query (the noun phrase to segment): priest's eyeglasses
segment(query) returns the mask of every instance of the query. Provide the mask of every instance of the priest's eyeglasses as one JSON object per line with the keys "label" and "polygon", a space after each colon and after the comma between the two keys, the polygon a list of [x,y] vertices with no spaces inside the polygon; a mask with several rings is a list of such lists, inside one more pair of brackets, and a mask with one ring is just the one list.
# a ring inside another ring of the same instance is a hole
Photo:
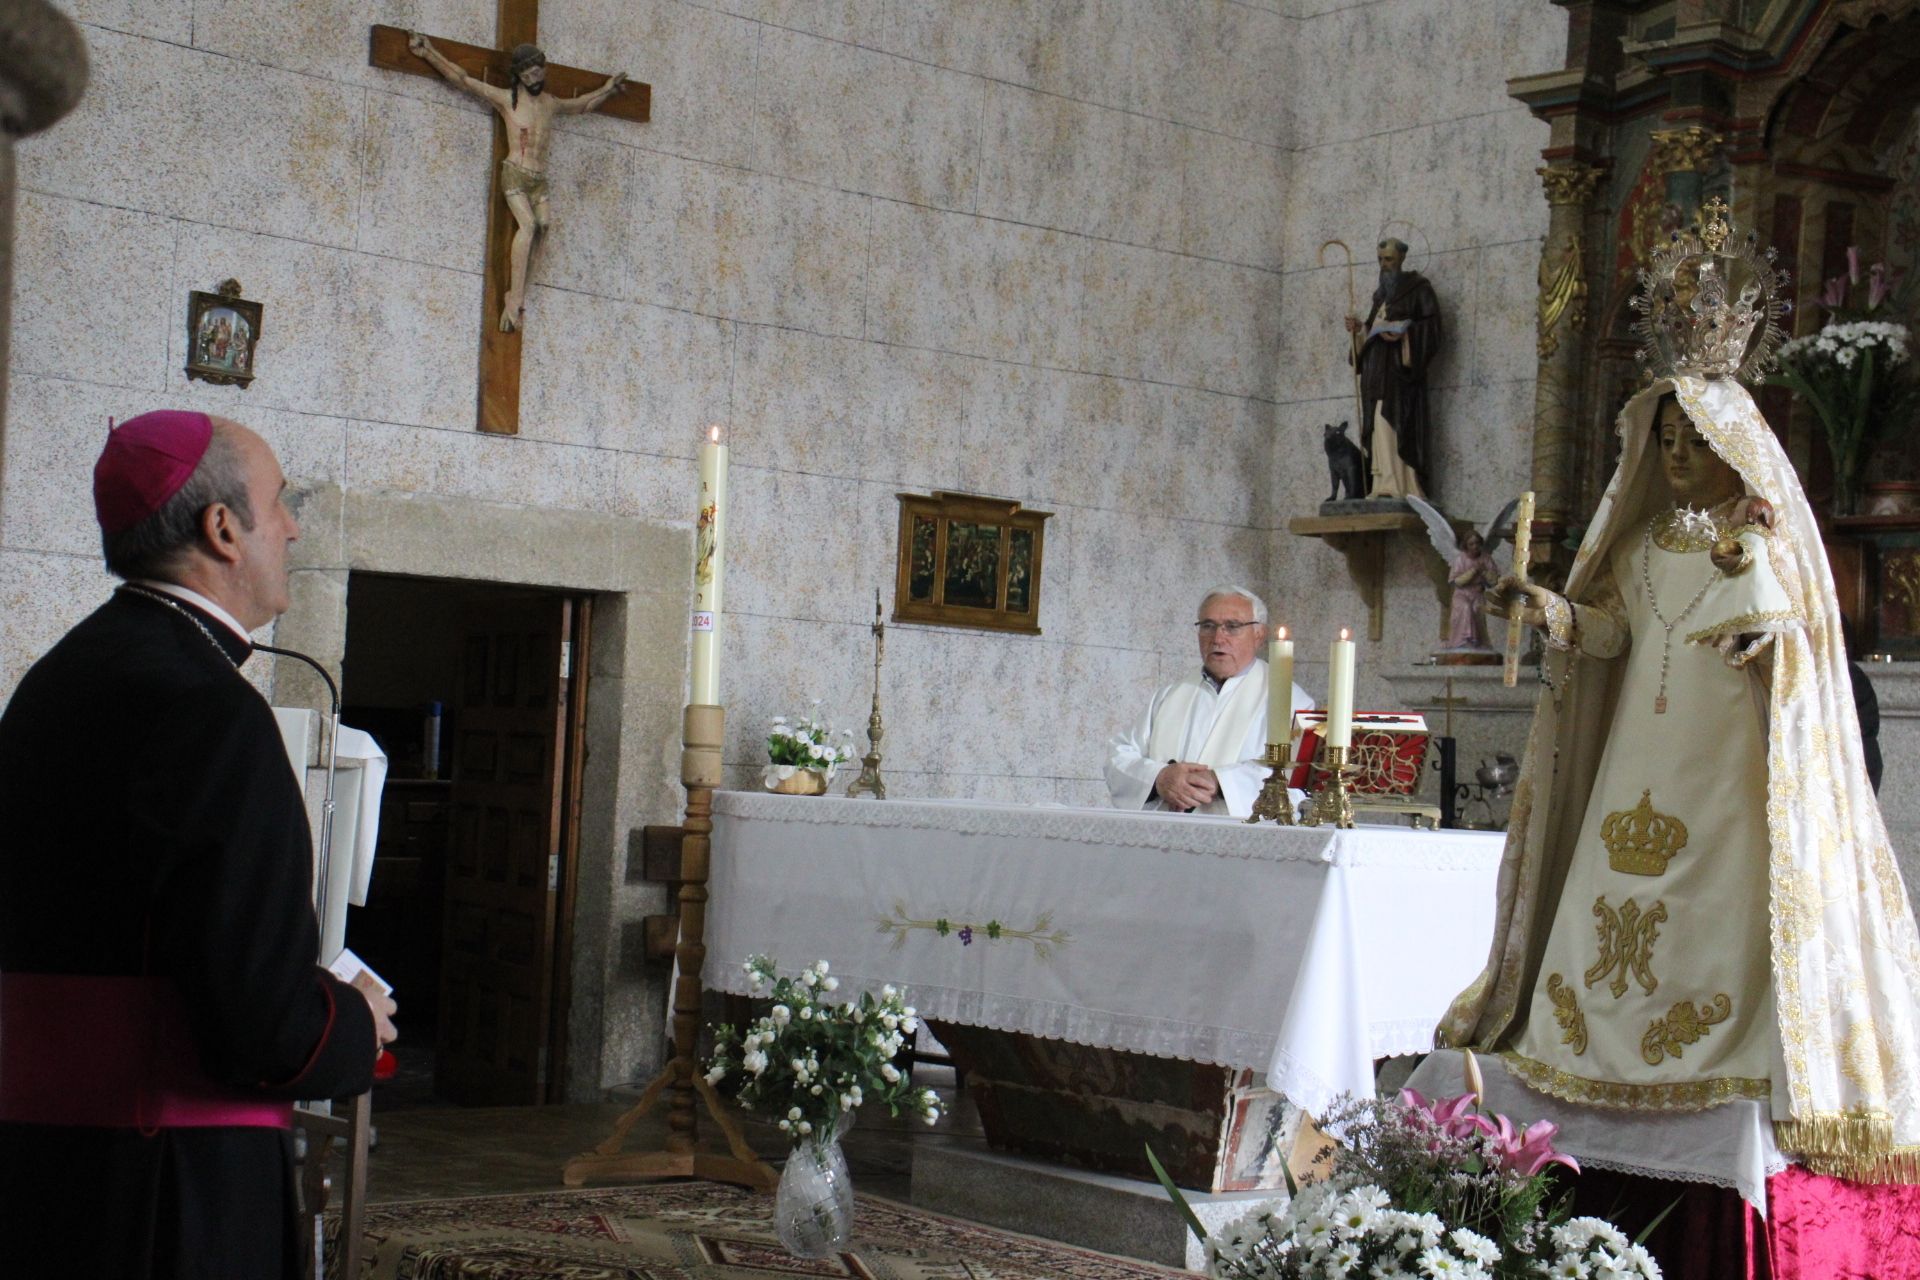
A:
{"label": "priest's eyeglasses", "polygon": [[1211,620],[1202,620],[1194,624],[1196,632],[1202,637],[1210,637],[1223,630],[1229,638],[1236,637],[1244,630],[1261,624],[1254,621],[1234,621],[1218,622]]}

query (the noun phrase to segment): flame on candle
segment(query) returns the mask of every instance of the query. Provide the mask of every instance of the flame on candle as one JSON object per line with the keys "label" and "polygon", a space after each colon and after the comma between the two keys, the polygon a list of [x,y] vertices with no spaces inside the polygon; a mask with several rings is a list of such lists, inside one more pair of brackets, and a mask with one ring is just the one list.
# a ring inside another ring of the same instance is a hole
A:
{"label": "flame on candle", "polygon": [[1342,642],[1347,642],[1350,638],[1350,630],[1345,627],[1341,628],[1339,637]]}
{"label": "flame on candle", "polygon": [[708,433],[710,441],[715,444],[720,443],[721,433],[721,428],[717,423],[709,427]]}
{"label": "flame on candle", "polygon": [[1282,624],[1277,630],[1276,639],[1283,641],[1287,640],[1289,636],[1288,628]]}

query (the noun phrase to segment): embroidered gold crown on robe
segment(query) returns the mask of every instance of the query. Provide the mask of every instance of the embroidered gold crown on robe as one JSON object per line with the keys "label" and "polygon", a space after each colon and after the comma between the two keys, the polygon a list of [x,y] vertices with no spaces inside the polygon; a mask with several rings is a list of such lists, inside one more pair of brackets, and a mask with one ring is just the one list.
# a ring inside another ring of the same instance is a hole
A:
{"label": "embroidered gold crown on robe", "polygon": [[1787,272],[1775,266],[1776,250],[1760,247],[1754,231],[1739,236],[1727,220],[1728,206],[1716,196],[1704,206],[1698,228],[1673,231],[1667,243],[1656,248],[1639,274],[1639,288],[1631,302],[1639,318],[1632,327],[1642,346],[1637,359],[1653,377],[1685,376],[1758,378],[1771,365],[1783,335],[1779,322],[1792,306],[1786,296]]}
{"label": "embroidered gold crown on robe", "polygon": [[1600,832],[1613,869],[1624,874],[1663,876],[1669,862],[1688,842],[1686,825],[1677,818],[1658,812],[1653,808],[1649,789],[1634,809],[1611,814],[1604,821]]}

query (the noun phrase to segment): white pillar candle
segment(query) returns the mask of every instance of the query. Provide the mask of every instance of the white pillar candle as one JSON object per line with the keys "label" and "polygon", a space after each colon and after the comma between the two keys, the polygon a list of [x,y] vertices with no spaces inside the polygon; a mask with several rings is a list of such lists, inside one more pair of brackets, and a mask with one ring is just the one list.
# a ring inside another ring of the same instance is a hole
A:
{"label": "white pillar candle", "polygon": [[1294,643],[1283,625],[1268,646],[1268,672],[1269,688],[1267,740],[1269,744],[1283,746],[1290,741],[1294,655]]}
{"label": "white pillar candle", "polygon": [[1348,629],[1342,627],[1339,639],[1331,645],[1326,743],[1329,747],[1346,748],[1351,746],[1355,660],[1355,648]]}
{"label": "white pillar candle", "polygon": [[725,500],[728,454],[719,425],[704,430],[699,455],[699,489],[696,527],[695,598],[692,619],[692,670],[690,702],[697,705],[720,705],[718,688],[719,660],[718,628],[721,614],[724,559]]}

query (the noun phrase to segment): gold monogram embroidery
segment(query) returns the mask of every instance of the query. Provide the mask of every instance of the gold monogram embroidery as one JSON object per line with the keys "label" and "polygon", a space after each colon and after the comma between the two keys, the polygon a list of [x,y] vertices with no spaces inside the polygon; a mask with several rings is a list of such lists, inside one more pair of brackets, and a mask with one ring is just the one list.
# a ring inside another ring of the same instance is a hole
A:
{"label": "gold monogram embroidery", "polygon": [[1656,876],[1664,874],[1668,863],[1688,842],[1688,829],[1679,818],[1657,812],[1651,805],[1649,788],[1634,809],[1613,813],[1603,821],[1601,839],[1609,854],[1609,865],[1613,870],[1626,874]]}
{"label": "gold monogram embroidery", "polygon": [[1695,1043],[1707,1035],[1711,1027],[1724,1021],[1731,1013],[1731,1000],[1725,993],[1714,995],[1710,1003],[1696,1007],[1691,1001],[1679,1001],[1664,1018],[1654,1020],[1643,1037],[1641,1049],[1643,1058],[1649,1065],[1659,1065],[1665,1057],[1681,1058],[1683,1046]]}
{"label": "gold monogram embroidery", "polygon": [[1584,1015],[1578,1006],[1576,992],[1559,973],[1549,975],[1546,991],[1555,1008],[1555,1018],[1562,1030],[1562,1043],[1571,1045],[1575,1056],[1584,1054],[1588,1044],[1588,1036]]}
{"label": "gold monogram embroidery", "polygon": [[1645,913],[1631,897],[1615,912],[1601,895],[1594,904],[1593,913],[1597,919],[1599,958],[1584,974],[1585,987],[1590,988],[1611,973],[1610,993],[1616,1000],[1626,993],[1630,974],[1648,995],[1659,985],[1651,970],[1652,947],[1659,935],[1659,925],[1669,919],[1663,902],[1656,901]]}

